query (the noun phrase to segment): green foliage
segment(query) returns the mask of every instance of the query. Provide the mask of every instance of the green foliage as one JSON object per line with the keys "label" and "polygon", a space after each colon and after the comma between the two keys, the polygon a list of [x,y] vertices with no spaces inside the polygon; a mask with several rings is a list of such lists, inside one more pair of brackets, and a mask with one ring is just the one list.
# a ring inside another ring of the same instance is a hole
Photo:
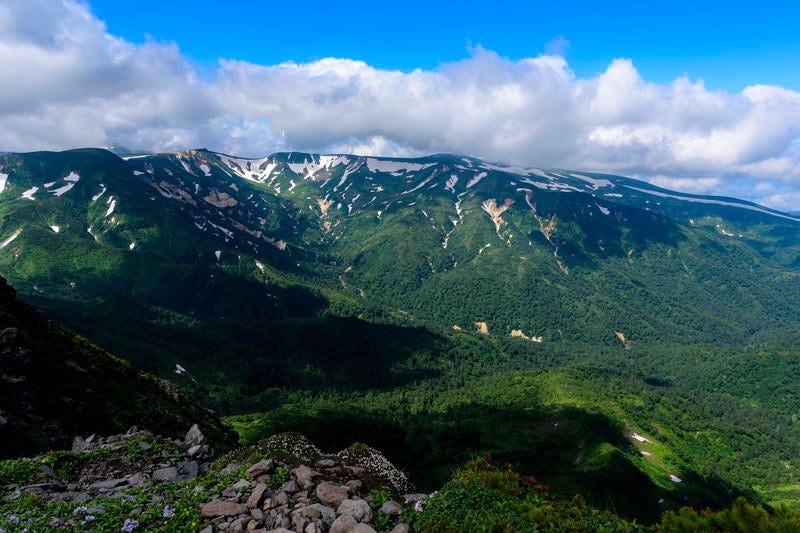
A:
{"label": "green foliage", "polygon": [[408,516],[416,531],[435,532],[484,531],[490,532],[545,531],[557,532],[568,531],[593,531],[624,532],[648,529],[620,519],[612,513],[593,510],[585,507],[577,500],[564,504],[551,497],[549,489],[532,478],[520,476],[509,464],[502,468],[493,467],[485,457],[471,461],[454,473],[452,479],[437,493],[414,504],[414,509],[409,511]]}
{"label": "green foliage", "polygon": [[739,497],[730,508],[714,512],[710,510],[699,512],[690,507],[681,509],[677,512],[669,511],[665,513],[659,525],[659,530],[668,533],[697,532],[757,532],[762,533],[800,531],[800,514],[783,506],[773,513],[769,512],[760,505],[755,505]]}
{"label": "green foliage", "polygon": [[290,473],[288,469],[284,467],[278,467],[274,473],[269,476],[270,485],[274,488],[280,487],[284,483],[290,479]]}
{"label": "green foliage", "polygon": [[11,484],[23,484],[28,483],[34,479],[39,469],[39,465],[28,459],[9,459],[0,461],[0,486],[5,486]]}

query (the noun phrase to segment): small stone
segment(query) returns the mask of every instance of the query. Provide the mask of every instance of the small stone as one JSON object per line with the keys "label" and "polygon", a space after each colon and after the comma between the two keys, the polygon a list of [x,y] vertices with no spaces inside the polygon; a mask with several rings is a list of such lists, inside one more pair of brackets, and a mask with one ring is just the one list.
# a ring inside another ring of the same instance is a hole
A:
{"label": "small stone", "polygon": [[357,524],[351,531],[351,533],[377,533],[376,530],[366,523],[361,522]]}
{"label": "small stone", "polygon": [[350,480],[346,482],[346,486],[350,489],[351,493],[358,493],[361,489],[363,485],[362,481],[360,480]]}

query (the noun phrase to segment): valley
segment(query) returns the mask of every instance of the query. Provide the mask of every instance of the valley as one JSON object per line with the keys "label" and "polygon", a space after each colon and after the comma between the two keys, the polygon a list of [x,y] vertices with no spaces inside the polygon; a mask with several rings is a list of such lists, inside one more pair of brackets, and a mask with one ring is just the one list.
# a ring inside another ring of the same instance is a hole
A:
{"label": "valley", "polygon": [[[799,505],[800,371],[800,218],[734,199],[679,194],[628,178],[555,169],[521,169],[448,154],[412,159],[285,153],[249,160],[202,150],[124,157],[100,149],[0,155],[0,274],[47,317],[148,372],[169,380],[186,396],[224,417],[237,431],[244,445],[298,427],[326,449],[340,449],[358,440],[381,450],[422,489],[431,490],[445,482],[456,467],[485,452],[548,484],[564,500],[580,492],[590,505],[653,524],[665,510],[687,506],[725,508],[740,494],[761,503]],[[193,377],[175,374],[177,364]]]}

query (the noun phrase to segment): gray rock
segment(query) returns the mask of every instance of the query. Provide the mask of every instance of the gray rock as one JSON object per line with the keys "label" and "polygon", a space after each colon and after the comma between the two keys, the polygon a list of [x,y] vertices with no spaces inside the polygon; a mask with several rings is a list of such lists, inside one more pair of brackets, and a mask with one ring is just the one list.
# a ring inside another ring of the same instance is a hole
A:
{"label": "gray rock", "polygon": [[257,478],[263,475],[267,475],[271,474],[274,470],[274,462],[271,458],[267,460],[263,460],[253,465],[246,471],[246,475],[251,478]]}
{"label": "gray rock", "polygon": [[111,491],[117,488],[127,486],[128,484],[128,480],[123,478],[124,479],[111,479],[98,481],[89,485],[88,490],[92,491],[107,492]]}
{"label": "gray rock", "polygon": [[381,507],[379,511],[383,514],[391,516],[397,516],[402,514],[403,510],[402,506],[398,503],[392,500],[387,500]]}
{"label": "gray rock", "polygon": [[352,516],[344,515],[337,518],[332,524],[330,528],[329,533],[351,533],[358,524],[358,523]]}
{"label": "gray rock", "polygon": [[302,513],[293,513],[291,519],[292,529],[295,531],[303,531],[310,521],[308,518],[304,517]]}
{"label": "gray rock", "polygon": [[318,472],[305,465],[301,465],[291,471],[293,473],[300,487],[304,489],[308,489],[314,485],[313,478],[321,474]]}
{"label": "gray rock", "polygon": [[290,494],[298,492],[300,489],[297,482],[292,478],[281,485],[280,490]]}
{"label": "gray rock", "polygon": [[198,424],[194,424],[187,433],[184,440],[185,444],[190,447],[194,445],[203,444],[205,440],[204,434],[200,431]]}
{"label": "gray rock", "polygon": [[240,514],[247,513],[250,509],[244,504],[224,500],[216,499],[203,505],[201,509],[202,516],[209,518],[224,516],[236,516]]}
{"label": "gray rock", "polygon": [[258,482],[256,486],[251,494],[248,499],[246,504],[250,509],[258,508],[262,505],[267,488],[266,484]]}
{"label": "gray rock", "polygon": [[177,466],[180,476],[180,481],[187,481],[193,479],[198,476],[199,470],[199,464],[195,461],[180,461]]}
{"label": "gray rock", "polygon": [[351,531],[351,533],[377,533],[374,528],[367,524],[362,522],[357,524]]}
{"label": "gray rock", "polygon": [[349,488],[345,486],[337,485],[324,481],[316,487],[316,495],[323,504],[334,507],[338,507],[348,496],[349,492]]}
{"label": "gray rock", "polygon": [[336,516],[334,509],[319,503],[316,503],[303,508],[301,512],[306,517],[310,519],[318,519],[330,525],[335,520]]}
{"label": "gray rock", "polygon": [[336,512],[340,515],[347,515],[352,517],[358,522],[369,522],[372,518],[372,512],[369,505],[366,501],[362,500],[345,499],[338,507]]}
{"label": "gray rock", "polygon": [[310,522],[306,527],[303,532],[304,533],[323,533],[323,529],[321,525],[315,522]]}
{"label": "gray rock", "polygon": [[200,531],[199,533],[214,533],[213,526],[209,525]]}
{"label": "gray rock", "polygon": [[410,533],[411,530],[409,525],[405,523],[401,522],[402,523],[399,523],[392,529],[390,533]]}
{"label": "gray rock", "polygon": [[160,468],[154,471],[152,475],[153,479],[163,482],[177,482],[180,478],[178,468],[173,466],[168,466],[170,467]]}

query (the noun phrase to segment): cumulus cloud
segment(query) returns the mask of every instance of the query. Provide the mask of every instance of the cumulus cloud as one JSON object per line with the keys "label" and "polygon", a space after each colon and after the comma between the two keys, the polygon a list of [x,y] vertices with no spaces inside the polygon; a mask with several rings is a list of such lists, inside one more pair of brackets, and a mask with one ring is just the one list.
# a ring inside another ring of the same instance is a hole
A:
{"label": "cumulus cloud", "polygon": [[546,55],[514,61],[476,46],[467,58],[431,69],[403,72],[376,68],[358,60],[327,58],[304,64],[259,65],[227,58],[205,76],[173,43],[148,42],[138,46],[111,35],[85,4],[70,0],[6,0],[0,7],[0,150],[56,149],[114,144],[147,151],[203,147],[243,156],[258,156],[281,149],[405,156],[439,152],[461,153],[514,164],[614,172],[643,178],[688,192],[741,195],[786,210],[800,189],[800,93],[773,86],[753,85],[736,94],[708,90],[701,81],[683,77],[662,85],[643,79],[630,59],[613,59],[604,73],[590,79],[576,78],[563,55],[569,42],[562,37],[547,45]]}

